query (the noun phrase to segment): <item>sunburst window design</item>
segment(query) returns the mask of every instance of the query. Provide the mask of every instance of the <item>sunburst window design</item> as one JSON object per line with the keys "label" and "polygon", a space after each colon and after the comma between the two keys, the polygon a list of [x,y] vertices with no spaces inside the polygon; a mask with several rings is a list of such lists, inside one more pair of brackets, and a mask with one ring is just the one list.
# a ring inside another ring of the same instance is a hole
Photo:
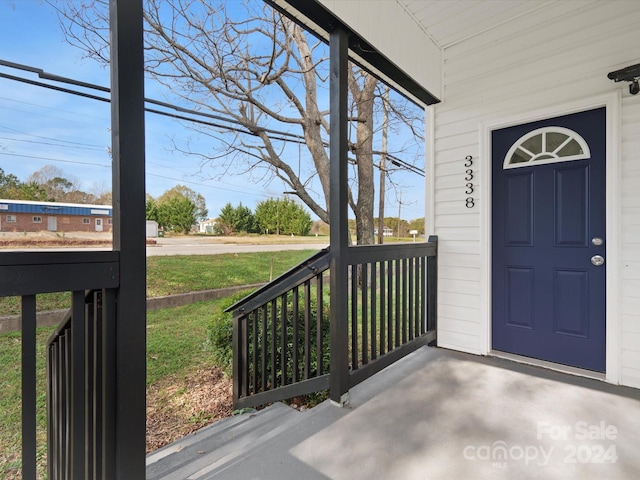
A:
{"label": "sunburst window design", "polygon": [[590,150],[585,140],[578,134],[572,130],[561,127],[544,127],[530,132],[521,137],[512,145],[504,159],[503,168],[506,169],[568,161],[590,158]]}

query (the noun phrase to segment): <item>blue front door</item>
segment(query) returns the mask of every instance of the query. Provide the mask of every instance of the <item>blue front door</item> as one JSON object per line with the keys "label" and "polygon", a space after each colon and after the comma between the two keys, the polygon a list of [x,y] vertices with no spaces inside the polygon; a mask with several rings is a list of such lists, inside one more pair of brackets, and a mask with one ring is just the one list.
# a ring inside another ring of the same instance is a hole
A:
{"label": "blue front door", "polygon": [[600,372],[605,371],[605,284],[606,274],[605,251],[606,246],[605,229],[605,109],[601,108],[532,123],[496,130],[492,135],[492,349]]}

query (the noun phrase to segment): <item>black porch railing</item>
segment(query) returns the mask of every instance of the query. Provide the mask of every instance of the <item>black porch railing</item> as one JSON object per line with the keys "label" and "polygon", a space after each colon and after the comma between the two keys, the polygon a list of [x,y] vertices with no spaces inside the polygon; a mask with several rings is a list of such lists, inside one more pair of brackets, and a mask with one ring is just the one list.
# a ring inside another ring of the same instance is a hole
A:
{"label": "black porch railing", "polygon": [[352,387],[414,350],[436,340],[436,298],[437,238],[432,236],[427,243],[350,247],[349,252],[349,315],[343,320],[349,322],[348,365],[335,365],[329,350],[329,283],[324,278],[329,275],[330,253],[328,249],[318,253],[228,309],[234,312],[233,327],[234,338],[233,397],[236,408],[254,406],[329,389],[329,375],[348,374],[348,386]]}
{"label": "black porch railing", "polygon": [[37,295],[51,292],[72,292],[72,308],[48,342],[47,363],[47,476],[50,480],[63,479],[113,479],[115,442],[111,435],[114,422],[113,412],[115,389],[114,333],[115,325],[115,289],[119,286],[118,252],[69,252],[59,253],[37,252],[0,252],[0,296],[21,296],[22,303],[22,479],[34,479],[39,477],[38,467],[38,418],[42,416],[38,411],[36,353],[37,349],[36,328]]}
{"label": "black porch railing", "polygon": [[392,244],[380,246],[356,246],[349,249],[349,357],[349,388],[354,386],[418,348],[436,340],[436,281],[437,237],[431,237],[429,243],[401,244]]}
{"label": "black porch railing", "polygon": [[282,275],[227,310],[234,312],[233,325],[233,397],[236,408],[254,406],[327,389],[329,368],[329,325],[323,299],[328,294],[324,274],[329,267],[329,250],[323,250]]}
{"label": "black porch railing", "polygon": [[115,354],[115,289],[103,289],[87,292],[78,291],[72,293],[72,308],[47,342],[47,399],[48,475],[50,479],[92,478],[96,480],[114,478],[113,467],[113,415],[115,387],[115,370],[112,365]]}

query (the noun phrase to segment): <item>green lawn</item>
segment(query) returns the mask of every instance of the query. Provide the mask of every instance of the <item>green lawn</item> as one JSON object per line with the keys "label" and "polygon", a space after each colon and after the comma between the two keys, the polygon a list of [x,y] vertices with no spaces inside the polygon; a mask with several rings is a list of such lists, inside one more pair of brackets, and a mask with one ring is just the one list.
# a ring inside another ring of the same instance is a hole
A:
{"label": "green lawn", "polygon": [[[147,387],[174,381],[178,385],[186,377],[204,366],[213,366],[214,356],[209,340],[209,329],[211,322],[222,314],[222,310],[228,305],[228,299],[221,299],[162,310],[147,312]],[[148,258],[148,275],[149,295],[157,296],[190,291],[256,283],[268,281],[272,263],[274,277],[285,271],[311,255],[314,251],[288,251],[271,253],[204,256],[155,257]],[[21,451],[21,392],[21,334],[17,333],[0,334],[0,479],[19,478]],[[37,333],[38,407],[39,471],[43,472],[46,459],[45,434],[45,344],[53,328],[39,328]],[[38,296],[39,309],[63,308],[70,294]],[[19,312],[19,298],[0,299],[0,316]]]}
{"label": "green lawn", "polygon": [[152,297],[210,289],[242,285],[269,281],[271,272],[274,278],[313,254],[315,250],[303,250],[299,251],[288,251],[239,254],[229,254],[201,256],[184,256],[148,257],[147,262],[147,288],[148,296]]}
{"label": "green lawn", "polygon": [[[271,275],[275,277],[313,254],[315,250],[302,250],[298,251],[285,251],[262,253],[225,254],[219,255],[147,257],[147,295],[153,297],[256,283],[269,281]],[[42,294],[37,297],[37,310],[42,311],[70,308],[70,293],[62,293]],[[19,315],[21,310],[19,297],[0,297],[0,316]]]}

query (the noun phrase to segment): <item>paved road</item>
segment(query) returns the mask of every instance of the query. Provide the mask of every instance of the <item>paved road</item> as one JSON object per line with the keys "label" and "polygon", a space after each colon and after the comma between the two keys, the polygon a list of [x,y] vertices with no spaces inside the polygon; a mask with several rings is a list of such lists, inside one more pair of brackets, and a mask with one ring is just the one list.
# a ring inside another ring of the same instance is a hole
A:
{"label": "paved road", "polygon": [[[282,239],[293,243],[273,244],[252,244],[250,240],[240,238],[237,243],[225,243],[230,239],[216,237],[187,236],[189,237],[176,237],[156,238],[157,245],[147,245],[147,256],[194,255],[205,255],[231,253],[264,252],[294,250],[319,250],[328,246],[328,237],[318,239],[326,242],[308,243],[308,239],[299,243],[294,239]],[[76,247],[67,248],[49,248],[37,249],[38,251],[61,252],[72,250],[89,251],[100,251],[111,250],[107,247]],[[2,252],[21,251],[35,251],[35,249],[18,249],[1,249]]]}
{"label": "paved road", "polygon": [[191,238],[158,238],[158,244],[153,246],[147,246],[147,256],[190,255],[205,255],[230,253],[264,252],[294,250],[319,250],[328,246],[328,243],[324,243],[312,244],[308,243],[292,244],[231,244],[201,241],[207,239]]}

